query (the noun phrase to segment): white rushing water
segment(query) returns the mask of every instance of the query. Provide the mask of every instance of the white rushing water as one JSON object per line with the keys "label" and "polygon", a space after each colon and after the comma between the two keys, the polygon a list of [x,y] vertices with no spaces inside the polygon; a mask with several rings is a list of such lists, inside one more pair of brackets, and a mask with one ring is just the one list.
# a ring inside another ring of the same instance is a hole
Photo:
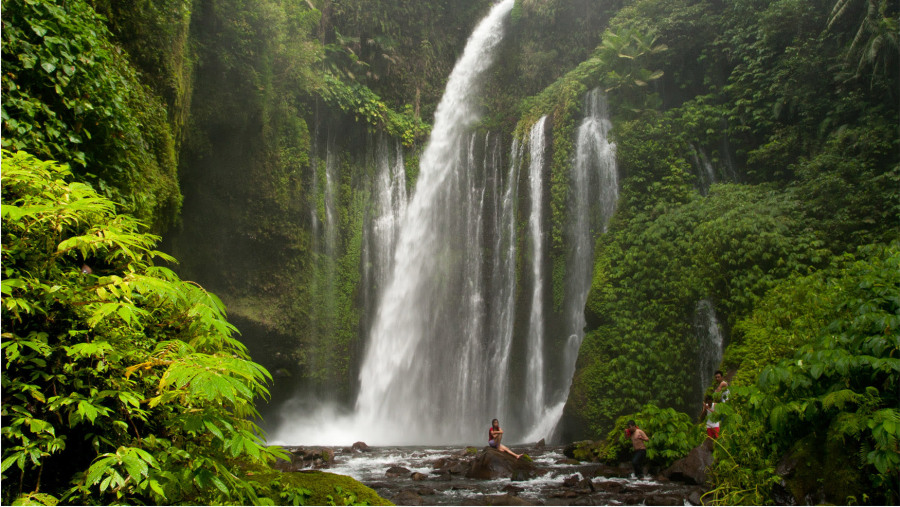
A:
{"label": "white rushing water", "polygon": [[[493,337],[488,350],[489,357],[494,358],[494,366],[496,370],[496,384],[493,391],[494,395],[489,401],[490,406],[496,407],[496,414],[501,415],[509,414],[509,374],[515,316],[516,266],[516,233],[518,178],[518,173],[523,153],[522,145],[515,138],[512,143],[508,175],[502,198],[496,200],[495,214],[496,220],[495,228],[498,232],[495,239],[492,283],[495,293],[494,299],[495,303],[489,336]],[[494,167],[500,166],[495,163]]]}
{"label": "white rushing water", "polygon": [[567,275],[565,281],[563,310],[568,338],[565,345],[559,377],[565,383],[562,389],[558,389],[555,396],[549,397],[527,440],[550,438],[562,415],[575,367],[578,351],[584,338],[585,317],[584,310],[591,283],[593,264],[593,245],[598,235],[606,231],[607,225],[615,210],[618,199],[618,180],[615,144],[609,141],[611,125],[606,99],[599,88],[587,93],[584,100],[585,115],[576,132],[575,156],[570,170],[569,221],[566,232],[567,245],[570,249],[567,261]]}
{"label": "white rushing water", "polygon": [[697,339],[698,363],[698,370],[697,374],[699,395],[702,400],[702,395],[706,388],[712,384],[714,373],[721,363],[724,349],[724,340],[713,303],[706,298],[698,302],[695,308],[693,327]]}
{"label": "white rushing water", "polygon": [[[508,366],[498,366],[496,358],[510,355],[508,350],[497,350],[510,341],[507,336],[488,336],[487,329],[506,331],[503,325],[485,322],[489,315],[493,321],[501,312],[483,281],[500,275],[483,273],[483,264],[509,268],[508,251],[494,253],[505,258],[484,263],[482,256],[487,247],[483,232],[487,196],[499,195],[499,191],[486,190],[488,170],[479,170],[472,127],[479,117],[478,84],[491,63],[514,0],[501,0],[476,27],[449,78],[444,96],[439,104],[429,142],[421,158],[416,189],[400,222],[390,273],[384,282],[365,348],[355,411],[347,414],[321,406],[312,413],[284,413],[280,427],[272,434],[271,443],[348,444],[361,439],[371,445],[434,444],[480,441],[506,392],[507,381],[497,373]],[[509,280],[504,278],[490,288],[493,294],[507,295]],[[493,177],[491,184],[500,185],[500,178]]]}
{"label": "white rushing water", "polygon": [[544,408],[545,403],[544,326],[544,279],[543,266],[544,262],[543,199],[544,184],[543,179],[545,143],[546,137],[545,126],[547,117],[543,116],[531,128],[529,139],[530,157],[529,174],[530,206],[529,223],[533,288],[532,293],[526,355],[527,359],[526,370],[525,413],[533,418],[532,425],[540,420],[538,416]]}

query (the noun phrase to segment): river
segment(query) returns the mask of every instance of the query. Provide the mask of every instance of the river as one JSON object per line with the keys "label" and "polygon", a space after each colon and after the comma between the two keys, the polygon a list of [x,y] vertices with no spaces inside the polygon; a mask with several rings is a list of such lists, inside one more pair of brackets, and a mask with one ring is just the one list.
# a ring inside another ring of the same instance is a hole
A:
{"label": "river", "polygon": [[656,476],[645,476],[639,479],[631,478],[630,463],[608,466],[595,463],[580,463],[566,458],[563,447],[528,447],[512,446],[514,451],[527,453],[533,460],[537,470],[534,478],[518,481],[507,478],[489,480],[469,479],[465,475],[468,465],[474,458],[472,452],[460,447],[373,447],[361,452],[348,448],[334,448],[334,458],[325,471],[350,476],[376,491],[381,496],[398,505],[692,505],[691,500],[698,503],[702,490],[698,487]]}

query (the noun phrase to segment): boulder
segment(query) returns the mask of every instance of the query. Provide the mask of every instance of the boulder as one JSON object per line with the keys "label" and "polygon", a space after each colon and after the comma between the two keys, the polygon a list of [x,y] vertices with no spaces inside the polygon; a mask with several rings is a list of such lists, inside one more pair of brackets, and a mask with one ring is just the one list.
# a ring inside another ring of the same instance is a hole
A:
{"label": "boulder", "polygon": [[366,443],[362,442],[355,442],[351,447],[352,451],[357,452],[370,452],[370,448],[369,447]]}
{"label": "boulder", "polygon": [[410,475],[411,471],[405,467],[395,466],[391,466],[386,472],[386,476],[390,478],[406,477]]}
{"label": "boulder", "polygon": [[693,490],[688,497],[688,500],[691,504],[696,506],[703,505],[703,499],[702,501],[703,491],[701,490]]}
{"label": "boulder", "polygon": [[576,474],[571,476],[564,479],[563,484],[566,488],[567,487],[571,488],[576,486],[581,478],[580,474]]}
{"label": "boulder", "polygon": [[631,464],[627,463],[625,467],[617,465],[618,466],[612,466],[603,464],[599,465],[595,468],[594,476],[597,477],[620,478],[625,477],[629,477],[633,470]]}
{"label": "boulder", "polygon": [[597,491],[593,483],[590,479],[586,478],[581,481],[577,483],[576,488],[583,491],[592,493]]}
{"label": "boulder", "polygon": [[328,468],[334,461],[335,453],[334,449],[323,447],[299,447],[286,449],[290,457],[290,461],[278,459],[272,467],[285,472],[292,472],[304,470]]}
{"label": "boulder", "polygon": [[449,466],[448,470],[451,474],[460,475],[466,475],[470,469],[470,464],[465,462],[459,462]]}
{"label": "boulder", "polygon": [[677,461],[664,471],[662,473],[663,476],[671,480],[675,480],[685,482],[691,484],[702,485],[706,484],[707,478],[707,468],[713,464],[714,460],[712,452],[706,445],[701,445],[691,450],[688,456]]}
{"label": "boulder", "polygon": [[512,478],[516,480],[526,480],[534,477],[536,473],[534,463],[525,459],[517,459],[507,454],[488,447],[478,454],[473,460],[466,475],[467,478],[491,480],[501,478]]}
{"label": "boulder", "polygon": [[410,478],[414,481],[419,481],[426,480],[428,477],[424,474],[417,472],[415,472],[411,474]]}
{"label": "boulder", "polygon": [[646,505],[665,506],[684,506],[684,499],[676,496],[668,495],[653,495],[645,499]]}
{"label": "boulder", "polygon": [[487,506],[506,506],[529,505],[534,505],[517,496],[505,494],[506,495],[483,495],[479,497],[466,500],[462,505]]}
{"label": "boulder", "polygon": [[415,492],[407,490],[403,490],[391,499],[395,505],[408,506],[417,506],[424,505],[424,499],[420,495]]}

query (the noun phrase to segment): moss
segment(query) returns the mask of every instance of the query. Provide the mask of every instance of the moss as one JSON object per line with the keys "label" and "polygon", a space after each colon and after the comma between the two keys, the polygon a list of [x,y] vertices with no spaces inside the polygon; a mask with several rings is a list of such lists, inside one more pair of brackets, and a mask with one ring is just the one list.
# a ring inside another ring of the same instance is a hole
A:
{"label": "moss", "polygon": [[571,447],[567,449],[565,453],[567,457],[583,462],[589,462],[598,461],[603,442],[588,440],[576,442]]}
{"label": "moss", "polygon": [[356,498],[354,504],[371,505],[394,505],[381,497],[373,490],[351,477],[320,471],[282,472],[272,469],[257,468],[247,472],[262,486],[258,493],[262,497],[267,497],[271,499],[277,504],[284,501],[282,494],[302,489],[309,490],[310,496],[303,501],[307,505],[345,505],[344,498],[353,494]]}

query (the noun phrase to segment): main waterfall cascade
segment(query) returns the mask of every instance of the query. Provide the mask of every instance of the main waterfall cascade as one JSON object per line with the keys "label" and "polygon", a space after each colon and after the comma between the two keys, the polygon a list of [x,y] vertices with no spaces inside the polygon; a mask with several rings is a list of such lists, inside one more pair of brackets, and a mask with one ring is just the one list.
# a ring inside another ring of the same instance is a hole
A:
{"label": "main waterfall cascade", "polygon": [[[547,193],[545,145],[548,139],[547,117],[533,124],[527,140],[513,140],[505,163],[500,135],[477,134],[472,127],[478,119],[478,83],[490,64],[514,0],[502,0],[477,27],[451,75],[436,115],[432,133],[422,157],[415,192],[407,199],[402,151],[381,138],[377,140],[370,210],[364,225],[361,264],[367,336],[363,341],[356,405],[351,413],[320,405],[315,411],[283,410],[281,424],[271,435],[273,443],[343,445],[361,440],[373,445],[478,443],[485,440],[485,427],[496,416],[507,431],[510,443],[550,438],[562,414],[584,328],[583,310],[591,280],[593,242],[605,229],[618,194],[614,147],[607,139],[609,122],[602,94],[597,89],[585,96],[585,117],[577,133],[565,234],[569,251],[562,318],[546,315],[548,292],[545,197]],[[548,330],[547,325],[554,318],[564,323],[565,329]],[[552,330],[554,343],[565,342],[564,350],[549,346]],[[527,218],[528,229],[517,228]]]}

